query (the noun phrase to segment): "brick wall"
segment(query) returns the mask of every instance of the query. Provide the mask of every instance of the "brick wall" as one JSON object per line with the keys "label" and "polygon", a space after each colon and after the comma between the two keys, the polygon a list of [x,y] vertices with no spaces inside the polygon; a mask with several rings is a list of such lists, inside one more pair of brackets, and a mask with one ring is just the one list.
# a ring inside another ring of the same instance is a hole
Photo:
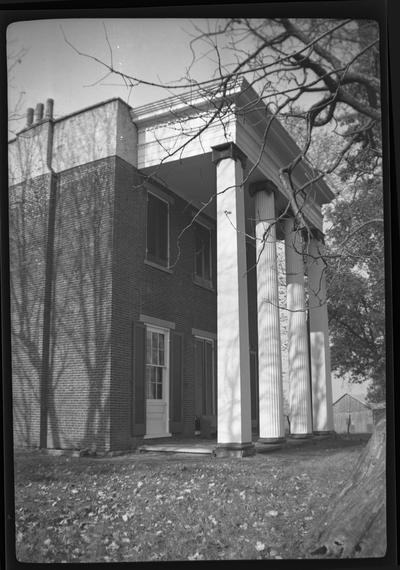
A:
{"label": "brick wall", "polygon": [[15,445],[24,446],[39,446],[40,410],[40,377],[41,369],[43,314],[45,262],[49,176],[42,176],[28,183],[15,186],[10,189],[9,199],[10,290],[12,369],[13,418],[13,432]]}
{"label": "brick wall", "polygon": [[[112,221],[114,202],[114,181],[115,159],[109,158],[58,174],[56,193],[55,235],[51,248],[53,256],[51,329],[49,351],[47,446],[55,448],[82,448],[95,444],[100,450],[109,448],[109,396],[111,349],[110,333],[111,318]],[[45,269],[48,246],[47,225],[49,203],[48,178],[44,177],[25,186],[22,194],[32,196],[31,202],[16,200],[22,191],[15,187],[9,191],[15,202],[10,211],[10,240],[11,288],[13,295],[11,306],[12,338],[12,372],[14,415],[14,436],[16,445],[39,445],[40,403],[40,376],[42,364],[42,347]],[[32,200],[39,213],[32,216]]]}
{"label": "brick wall", "polygon": [[65,171],[59,177],[54,254],[55,264],[54,304],[54,326],[52,332],[52,377],[53,385],[51,406],[49,410],[49,447],[87,447],[93,445],[100,449],[107,449],[109,445],[109,397],[111,354],[112,234],[113,226],[115,158],[108,158]]}
{"label": "brick wall", "polygon": [[[53,305],[51,324],[48,432],[48,448],[84,448],[95,444],[98,449],[126,449],[138,443],[132,436],[132,391],[133,325],[142,314],[174,322],[176,332],[184,334],[183,375],[183,433],[188,435],[194,432],[194,352],[192,328],[216,333],[216,255],[213,256],[213,292],[194,283],[194,231],[189,227],[178,242],[178,235],[191,221],[192,213],[183,199],[169,193],[173,201],[170,208],[170,254],[173,269],[169,272],[145,264],[147,190],[156,186],[142,178],[137,170],[120,158],[112,157],[64,171],[58,175],[54,242]],[[12,297],[14,431],[16,445],[39,445],[39,399],[45,258],[46,252],[48,200],[48,179],[44,177],[31,185],[31,193],[38,210],[37,217],[31,215],[32,206],[25,201],[14,205],[10,223]],[[249,276],[250,334],[252,347],[256,347],[255,284],[254,271]],[[211,236],[214,253],[216,245],[215,227]]]}
{"label": "brick wall", "polygon": [[[130,437],[132,405],[132,334],[133,322],[138,320],[141,314],[175,323],[175,331],[184,334],[183,377],[183,435],[192,435],[194,430],[194,343],[192,328],[216,333],[216,244],[215,223],[209,220],[214,228],[212,232],[213,264],[212,271],[214,291],[210,291],[194,283],[193,279],[194,265],[194,228],[187,229],[178,241],[178,236],[184,227],[189,225],[192,218],[191,210],[183,199],[163,189],[174,200],[170,205],[170,255],[171,273],[145,264],[147,191],[152,189],[157,191],[157,187],[140,176],[136,169],[117,158],[114,236],[113,281],[112,357],[111,411],[111,447],[121,448],[137,444]],[[251,346],[257,350],[257,333],[255,251],[250,245],[248,266],[253,268],[248,274],[250,339]]]}
{"label": "brick wall", "polygon": [[[193,281],[194,257],[194,233],[192,229],[187,230],[179,241],[180,254],[178,259],[178,234],[191,221],[191,214],[186,202],[177,196],[173,196],[174,203],[170,207],[170,257],[173,267],[170,273],[145,264],[147,190],[155,187],[140,178],[134,168],[118,159],[116,173],[115,240],[113,275],[113,322],[112,329],[113,347],[111,400],[112,404],[111,435],[113,446],[129,446],[132,397],[132,324],[143,314],[176,323],[174,330],[184,334],[183,372],[184,376],[183,393],[184,433],[191,434],[194,429],[194,393],[193,346],[192,327],[216,333],[216,293],[196,285]],[[213,273],[215,286],[216,265],[214,257]],[[215,249],[215,231],[212,238]]]}

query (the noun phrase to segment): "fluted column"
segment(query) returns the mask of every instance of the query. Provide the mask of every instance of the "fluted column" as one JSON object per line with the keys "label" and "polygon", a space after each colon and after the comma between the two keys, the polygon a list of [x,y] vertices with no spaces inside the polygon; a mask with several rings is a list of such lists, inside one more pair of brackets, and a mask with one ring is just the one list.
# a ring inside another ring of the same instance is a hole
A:
{"label": "fluted column", "polygon": [[285,245],[288,319],[288,363],[291,421],[291,435],[295,437],[306,437],[312,434],[312,424],[308,337],[305,302],[304,268],[302,250],[302,238],[300,232],[294,225],[294,218],[285,219]]}
{"label": "fluted column", "polygon": [[333,418],[331,374],[328,317],[326,298],[326,292],[325,265],[323,261],[324,247],[322,236],[315,231],[313,237],[309,240],[307,253],[309,308],[311,368],[312,390],[313,433],[328,433],[334,430]]}
{"label": "fluted column", "polygon": [[259,383],[259,441],[265,443],[279,443],[284,441],[283,398],[281,346],[279,306],[276,236],[275,196],[276,186],[269,180],[252,185],[250,191],[255,197],[257,271],[258,341]]}
{"label": "fluted column", "polygon": [[228,455],[241,456],[253,454],[255,449],[252,443],[251,420],[249,335],[248,322],[247,273],[246,255],[243,171],[246,157],[234,143],[227,143],[213,148],[213,160],[216,165],[217,198],[216,202],[217,216],[217,383],[218,390],[217,421],[218,442],[215,451],[218,456]]}

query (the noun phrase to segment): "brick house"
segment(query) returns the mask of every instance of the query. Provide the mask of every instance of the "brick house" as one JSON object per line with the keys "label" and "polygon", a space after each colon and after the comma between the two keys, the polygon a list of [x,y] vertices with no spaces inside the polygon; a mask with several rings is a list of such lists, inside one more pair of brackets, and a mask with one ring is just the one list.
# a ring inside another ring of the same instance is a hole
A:
{"label": "brick house", "polygon": [[[144,438],[193,435],[199,419],[211,416],[218,425],[218,447],[222,452],[251,453],[251,429],[265,442],[281,441],[284,435],[279,334],[279,307],[263,306],[263,294],[276,284],[256,238],[272,204],[274,217],[288,207],[288,197],[280,186],[278,171],[298,149],[292,139],[276,120],[271,131],[272,143],[258,159],[261,142],[259,101],[244,82],[223,96],[230,110],[199,137],[190,136],[211,112],[212,103],[195,94],[189,100],[175,97],[134,109],[117,98],[54,120],[52,99],[27,112],[27,125],[9,145],[12,372],[15,445],[57,448],[82,448],[95,445],[98,450],[133,449]],[[289,327],[289,378],[291,387],[292,433],[300,438],[333,429],[326,303],[319,301],[309,313],[310,332],[304,319],[293,318]],[[312,278],[321,283],[321,267],[315,255],[301,255],[297,250],[292,214],[271,231],[271,244],[264,248],[276,264],[276,239],[285,239],[289,311],[305,303],[304,260],[308,275],[308,292],[311,299],[326,293],[312,289]],[[334,196],[322,180],[311,185],[301,207],[313,231],[307,250],[322,244],[322,206]],[[295,170],[300,185],[313,174],[307,166]],[[248,105],[245,118],[238,110]]]}

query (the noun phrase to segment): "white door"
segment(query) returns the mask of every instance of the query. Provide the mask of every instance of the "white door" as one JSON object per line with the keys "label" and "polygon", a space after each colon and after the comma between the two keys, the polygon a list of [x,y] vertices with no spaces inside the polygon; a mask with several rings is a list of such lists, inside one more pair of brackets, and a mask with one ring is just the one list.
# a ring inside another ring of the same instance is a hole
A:
{"label": "white door", "polygon": [[146,433],[145,437],[150,438],[165,437],[170,435],[169,428],[169,330],[147,325],[146,330]]}

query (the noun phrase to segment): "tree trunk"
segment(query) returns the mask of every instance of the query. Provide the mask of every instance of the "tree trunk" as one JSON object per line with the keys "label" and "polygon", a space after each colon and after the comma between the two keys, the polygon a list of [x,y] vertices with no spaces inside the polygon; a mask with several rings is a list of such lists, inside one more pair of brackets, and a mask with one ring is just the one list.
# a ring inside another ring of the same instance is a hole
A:
{"label": "tree trunk", "polygon": [[337,495],[332,496],[332,509],[328,511],[323,520],[318,520],[318,528],[323,530],[316,531],[308,549],[310,555],[320,558],[345,558],[384,557],[386,552],[386,418],[382,417],[377,424],[371,439],[359,458],[351,476]]}

